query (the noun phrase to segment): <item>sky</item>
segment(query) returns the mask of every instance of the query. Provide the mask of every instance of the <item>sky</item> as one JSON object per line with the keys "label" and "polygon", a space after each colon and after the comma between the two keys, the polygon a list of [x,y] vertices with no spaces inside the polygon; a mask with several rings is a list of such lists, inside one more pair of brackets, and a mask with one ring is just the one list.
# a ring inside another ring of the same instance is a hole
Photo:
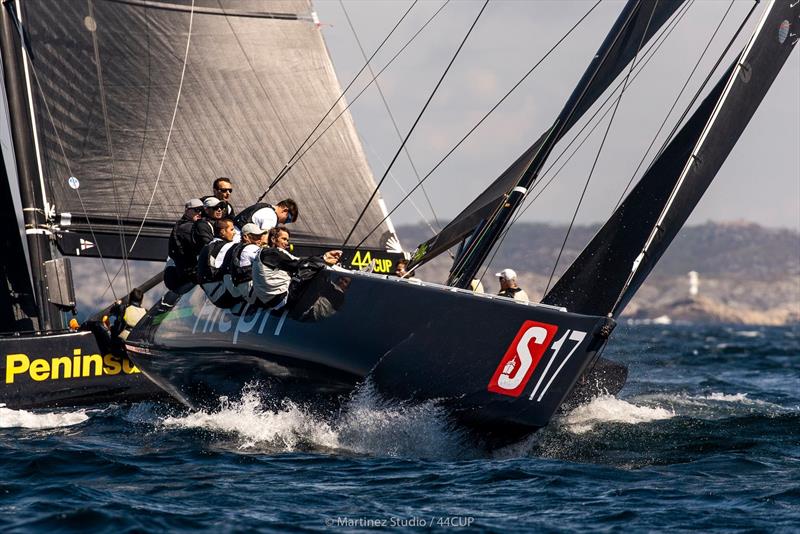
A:
{"label": "sky", "polygon": [[[601,149],[601,139],[608,124],[607,118],[524,214],[522,221],[568,223],[577,209],[576,223],[599,223],[608,217],[637,168],[652,140],[659,147],[668,129],[658,136],[657,131],[730,3],[725,0],[696,0],[671,36],[626,91]],[[593,1],[514,1],[491,0],[406,145],[419,175],[424,176],[456,142],[592,7]],[[576,30],[424,184],[438,220],[449,220],[471,201],[551,124],[622,8],[623,2],[607,1],[598,6]],[[795,49],[735,148],[688,223],[749,220],[769,227],[800,228],[800,55]],[[377,79],[403,136],[407,133],[484,2],[469,0],[451,1],[408,47]],[[346,95],[372,169],[378,181],[401,144],[375,86],[355,98],[372,76],[364,72]],[[339,1],[318,0],[314,3],[341,86],[346,87],[365,63]],[[344,5],[367,55],[372,54],[412,2],[344,0]],[[667,122],[672,125],[751,7],[751,1],[735,1],[698,69]],[[416,4],[371,63],[377,73],[442,4],[444,0],[422,0]],[[417,180],[410,162],[402,153],[381,189],[390,209]],[[421,191],[392,216],[396,225],[435,218]],[[764,8],[758,7],[734,48],[740,51]],[[589,178],[586,199],[578,206],[578,195]],[[559,154],[567,142],[562,142],[553,153]]]}

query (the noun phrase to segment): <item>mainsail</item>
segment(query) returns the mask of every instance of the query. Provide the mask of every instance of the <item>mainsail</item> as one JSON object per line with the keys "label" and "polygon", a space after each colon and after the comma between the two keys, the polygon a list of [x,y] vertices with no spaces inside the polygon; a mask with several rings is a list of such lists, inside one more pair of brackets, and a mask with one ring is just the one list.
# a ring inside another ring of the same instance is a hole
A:
{"label": "mainsail", "polygon": [[[63,253],[89,255],[99,252],[105,256],[163,260],[166,254],[165,238],[188,198],[211,194],[211,182],[218,176],[230,177],[235,191],[231,200],[238,210],[255,201],[342,92],[309,0],[287,0],[154,1],[130,0],[70,2],[59,0],[23,1],[19,26],[24,30],[32,66],[32,89],[45,203]],[[300,205],[300,220],[293,225],[298,240],[322,244],[339,244],[351,228],[375,184],[349,113],[345,113],[265,198],[268,203],[292,196]],[[379,197],[368,206],[364,228],[371,228],[385,217]],[[392,231],[390,223],[386,223],[363,246],[379,248]],[[77,192],[67,184],[72,175],[81,183]],[[342,99],[330,115],[337,116],[346,105]],[[91,243],[85,248],[76,246],[78,236]]]}
{"label": "mainsail", "polygon": [[800,8],[797,2],[775,1],[769,3],[751,39],[740,56],[611,217],[544,299],[544,303],[557,304],[578,313],[618,316],[650,272],[685,222],[740,137],[797,42],[796,29],[800,24]]}
{"label": "mainsail", "polygon": [[419,246],[411,265],[421,265],[463,240],[505,203],[508,196],[523,178],[525,174],[531,172],[538,173],[540,165],[536,165],[537,159],[542,165],[549,150],[584,114],[595,102],[639,51],[680,6],[683,1],[631,0],[625,7],[568,101],[555,124],[550,128],[478,197],[438,234]]}

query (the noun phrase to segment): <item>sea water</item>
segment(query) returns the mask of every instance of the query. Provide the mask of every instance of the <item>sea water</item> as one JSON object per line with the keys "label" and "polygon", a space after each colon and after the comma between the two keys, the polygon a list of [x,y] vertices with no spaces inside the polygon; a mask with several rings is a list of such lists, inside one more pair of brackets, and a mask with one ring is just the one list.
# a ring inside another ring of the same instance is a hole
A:
{"label": "sea water", "polygon": [[0,531],[265,531],[472,530],[495,531],[750,531],[797,532],[800,528],[800,332],[797,328],[630,326],[619,326],[605,355],[630,365],[629,383],[618,397],[603,396],[560,416],[550,426],[522,442],[491,453],[473,446],[436,403],[408,406],[383,401],[367,386],[360,389],[336,418],[320,418],[302,406],[275,399],[267,406],[254,389],[237,402],[222,402],[218,410],[192,413],[160,404],[108,405],[88,409],[27,412],[0,407]]}

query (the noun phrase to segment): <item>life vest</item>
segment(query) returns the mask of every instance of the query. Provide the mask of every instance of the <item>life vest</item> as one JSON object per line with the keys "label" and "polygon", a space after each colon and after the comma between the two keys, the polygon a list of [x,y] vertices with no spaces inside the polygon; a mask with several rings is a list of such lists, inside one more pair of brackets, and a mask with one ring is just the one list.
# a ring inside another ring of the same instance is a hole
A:
{"label": "life vest", "polygon": [[270,261],[273,254],[284,254],[288,256],[292,259],[297,259],[292,255],[283,249],[263,249],[262,251],[253,263],[252,270],[252,281],[253,283],[252,294],[254,298],[264,303],[270,302],[275,296],[287,293],[291,282],[291,275],[286,271],[278,267],[277,264]]}
{"label": "life vest", "polygon": [[240,242],[233,245],[227,252],[220,270],[220,278],[230,274],[233,284],[240,284],[252,280],[252,265],[248,265],[244,267],[240,266],[241,256],[248,243]]}
{"label": "life vest", "polygon": [[254,213],[261,209],[268,208],[273,208],[272,204],[266,203],[257,203],[255,204],[244,209],[244,210],[234,217],[234,223],[237,228],[241,229],[246,224],[253,222],[252,217]]}
{"label": "life vest", "polygon": [[[219,239],[215,239],[205,246],[201,251],[197,261],[198,279],[201,284],[221,280],[224,274],[222,271],[228,253],[236,244]],[[217,261],[221,254],[225,256],[222,262]]]}
{"label": "life vest", "polygon": [[195,222],[181,220],[174,226],[169,239],[169,257],[172,258],[178,268],[182,270],[194,270],[196,263],[196,259],[192,237],[192,229]]}
{"label": "life vest", "polygon": [[124,326],[119,335],[120,339],[126,340],[132,330],[146,313],[145,309],[139,306],[129,305],[124,312],[123,317]]}

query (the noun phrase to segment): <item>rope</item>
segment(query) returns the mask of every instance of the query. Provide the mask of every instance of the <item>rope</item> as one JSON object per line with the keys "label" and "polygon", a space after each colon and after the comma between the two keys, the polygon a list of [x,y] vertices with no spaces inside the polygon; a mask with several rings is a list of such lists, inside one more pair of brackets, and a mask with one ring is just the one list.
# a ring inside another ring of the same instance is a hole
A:
{"label": "rope", "polygon": [[185,52],[181,75],[175,104],[168,133],[159,168],[149,201],[144,216],[131,246],[131,251],[137,242],[148,216],[157,191],[163,170],[179,106],[186,69],[191,40],[194,15],[195,0],[192,0],[189,22],[189,26]]}
{"label": "rope", "polygon": [[569,225],[546,286],[544,293],[546,295],[551,284],[573,226],[592,177],[595,170],[620,104],[623,97],[636,64],[636,60],[641,50],[656,8],[657,2],[654,5],[636,51],[622,85],[620,93],[616,100],[613,110],[599,147],[588,175],[578,202]]}
{"label": "rope", "polygon": [[372,193],[350,231],[341,246],[345,246],[363,217],[370,204],[376,195],[380,187],[385,180],[389,172],[396,161],[407,142],[445,78],[484,11],[487,5],[489,0],[485,0],[484,3],[461,42],[436,85],[431,93],[396,153],[390,162],[388,167],[383,176]]}
{"label": "rope", "polygon": [[[106,101],[106,93],[104,87],[102,67],[97,36],[97,31],[91,31],[93,48],[101,107],[104,121],[104,130],[109,154],[111,169],[111,173],[110,177],[113,193],[120,245],[124,270],[127,293],[131,290],[129,266],[127,260],[127,253],[124,234],[124,226],[120,217],[121,211],[115,173],[115,162],[113,146]],[[87,0],[89,16],[91,20],[96,21],[93,11],[93,0]]]}
{"label": "rope", "polygon": [[[339,0],[339,3],[358,46],[363,58],[366,62],[369,72],[375,81],[375,86],[377,90],[399,140],[402,140],[402,134],[400,130],[379,82],[370,64],[355,28],[342,0]],[[442,227],[430,198],[425,188],[422,187],[423,194],[432,214],[438,230],[434,230],[432,226],[426,221],[433,231],[435,235]],[[403,150],[413,171],[418,183],[421,182],[421,177],[407,147],[404,147]]]}
{"label": "rope", "polygon": [[[410,6],[403,14],[366,62],[341,93],[326,112],[322,116],[319,121],[289,159],[281,171],[277,174],[264,192],[256,201],[256,203],[260,202],[269,192],[289,171],[302,157],[308,149],[298,156],[303,147],[309,140],[354,83],[387,41],[418,2],[418,0],[413,0]],[[333,123],[339,117],[337,116]]]}
{"label": "rope", "polygon": [[[605,110],[606,105],[614,98],[617,92],[621,87],[623,82],[619,82],[576,134],[542,174],[542,179],[536,183],[526,195],[526,205],[516,214],[511,222],[501,235],[490,259],[487,263],[481,276],[482,280],[511,228],[547,189],[580,149],[588,140],[596,129],[611,110],[611,107]],[[649,45],[645,52],[646,58],[642,59],[637,66],[638,70],[634,76],[631,83],[635,81],[688,12],[689,8],[695,1],[683,6],[677,17],[666,27],[662,29],[659,36]],[[590,125],[593,125],[587,134],[564,162],[545,183],[544,179]],[[529,198],[537,186],[538,190],[533,197]],[[596,117],[604,110],[601,116],[595,121]]]}
{"label": "rope", "polygon": [[[68,174],[72,176],[71,166],[67,156],[57,127],[38,75],[38,70],[33,60],[33,56],[24,37],[24,32],[20,22],[17,18],[13,10],[9,10],[21,40],[23,52],[27,55],[36,84],[42,96],[42,100],[49,119],[57,140]],[[87,221],[90,233],[95,244],[105,275],[110,285],[111,283],[111,278],[97,240],[93,226],[90,220],[81,195],[79,189],[74,189],[77,195],[80,203],[83,214]],[[116,300],[116,294],[114,296]]]}
{"label": "rope", "polygon": [[630,187],[634,179],[667,122],[669,118],[687,87],[689,83],[715,38],[731,10],[735,0],[731,0],[727,9],[707,43],[701,54],[680,90],[653,138],[621,194],[613,210],[615,212],[622,202]]}
{"label": "rope", "polygon": [[472,134],[535,70],[540,64],[544,62],[567,37],[578,27],[599,4],[603,0],[598,0],[567,32],[511,87],[497,103],[492,106],[486,114],[471,128],[467,132],[434,166],[422,179],[422,180],[409,191],[387,215],[384,219],[379,222],[359,243],[356,247],[361,246],[383,223],[390,216],[421,186],[421,183],[426,181]]}

